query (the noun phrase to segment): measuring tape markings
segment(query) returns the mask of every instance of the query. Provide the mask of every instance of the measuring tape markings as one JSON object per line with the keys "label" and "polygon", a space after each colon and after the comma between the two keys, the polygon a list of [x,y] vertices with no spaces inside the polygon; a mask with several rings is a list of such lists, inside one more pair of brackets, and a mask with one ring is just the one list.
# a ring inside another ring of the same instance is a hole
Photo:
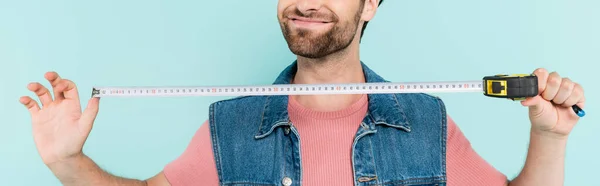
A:
{"label": "measuring tape markings", "polygon": [[483,81],[457,81],[455,82],[413,82],[395,83],[391,82],[387,83],[365,83],[343,84],[296,84],[274,85],[252,86],[220,86],[158,87],[94,87],[92,91],[92,97],[123,97],[146,96],[236,96],[269,95],[313,95],[336,94],[378,94],[401,93],[418,93],[427,92],[431,93],[438,92],[484,92]]}
{"label": "measuring tape markings", "polygon": [[[149,97],[198,96],[249,96],[272,95],[316,95],[339,94],[379,94],[402,93],[433,93],[456,92],[479,92],[486,96],[500,98],[507,98],[515,101],[538,95],[538,85],[536,76],[527,74],[520,74],[516,75],[503,75],[487,76],[483,78],[483,81],[458,81],[436,82],[409,82],[399,83],[395,82],[375,83],[333,84],[285,84],[254,86],[216,86],[162,87],[94,87],[92,90],[92,97]],[[573,104],[572,109],[578,116],[583,117],[586,113],[579,107]]]}

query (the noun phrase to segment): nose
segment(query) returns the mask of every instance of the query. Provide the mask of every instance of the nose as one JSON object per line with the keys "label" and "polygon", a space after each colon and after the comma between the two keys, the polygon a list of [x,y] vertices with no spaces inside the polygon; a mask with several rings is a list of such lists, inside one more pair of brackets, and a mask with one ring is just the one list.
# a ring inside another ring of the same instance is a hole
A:
{"label": "nose", "polygon": [[323,0],[298,0],[297,3],[297,7],[300,12],[302,12],[302,14],[307,15],[311,13],[312,12],[316,12],[320,10],[324,3]]}

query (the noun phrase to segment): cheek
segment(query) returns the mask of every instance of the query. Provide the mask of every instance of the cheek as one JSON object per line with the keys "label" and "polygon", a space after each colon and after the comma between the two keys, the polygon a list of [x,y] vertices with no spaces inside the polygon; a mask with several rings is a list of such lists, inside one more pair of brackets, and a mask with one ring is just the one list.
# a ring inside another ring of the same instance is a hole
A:
{"label": "cheek", "polygon": [[363,10],[359,10],[361,1],[357,0],[347,1],[349,0],[332,0],[328,2],[328,8],[332,11],[339,17],[340,21],[346,22],[350,22],[354,20],[357,13],[358,12]]}
{"label": "cheek", "polygon": [[293,5],[295,0],[279,0],[277,7],[277,16],[280,20],[281,19],[286,8],[291,7],[289,6]]}

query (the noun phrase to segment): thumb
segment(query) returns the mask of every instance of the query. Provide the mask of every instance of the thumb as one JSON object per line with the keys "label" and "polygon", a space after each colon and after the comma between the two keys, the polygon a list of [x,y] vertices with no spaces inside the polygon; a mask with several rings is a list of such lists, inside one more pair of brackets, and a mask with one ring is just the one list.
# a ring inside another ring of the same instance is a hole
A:
{"label": "thumb", "polygon": [[528,98],[525,100],[521,101],[521,104],[524,106],[529,107],[530,111],[531,114],[535,116],[536,115],[538,115],[543,112],[543,104],[545,100],[539,95],[537,96]]}
{"label": "thumb", "polygon": [[545,111],[543,110],[548,110],[547,106],[552,106],[552,105],[547,103],[549,102],[545,100],[542,96],[538,95],[537,96],[528,98],[522,101],[521,100],[521,105],[528,107],[529,107],[529,112],[530,116],[535,117],[541,117],[541,116]]}
{"label": "thumb", "polygon": [[90,128],[93,123],[96,117],[99,110],[99,99],[101,98],[95,97],[89,100],[86,108],[83,112],[81,117],[80,120],[83,124],[90,125]]}

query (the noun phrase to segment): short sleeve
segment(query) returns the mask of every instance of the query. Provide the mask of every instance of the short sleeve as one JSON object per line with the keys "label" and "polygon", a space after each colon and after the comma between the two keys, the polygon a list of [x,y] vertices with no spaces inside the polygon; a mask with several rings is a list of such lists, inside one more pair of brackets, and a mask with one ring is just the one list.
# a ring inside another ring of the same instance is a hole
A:
{"label": "short sleeve", "polygon": [[507,181],[507,177],[492,166],[481,157],[472,147],[470,143],[456,124],[448,115],[448,120],[447,125],[448,129],[447,142],[447,173],[448,185],[473,186],[479,186],[483,185],[490,186],[504,186]]}
{"label": "short sleeve", "polygon": [[172,186],[181,186],[196,185],[200,184],[209,186],[218,185],[218,178],[216,170],[216,166],[212,149],[212,146],[208,121],[206,121],[197,131],[183,153],[176,159],[165,166],[163,171],[167,179]]}

